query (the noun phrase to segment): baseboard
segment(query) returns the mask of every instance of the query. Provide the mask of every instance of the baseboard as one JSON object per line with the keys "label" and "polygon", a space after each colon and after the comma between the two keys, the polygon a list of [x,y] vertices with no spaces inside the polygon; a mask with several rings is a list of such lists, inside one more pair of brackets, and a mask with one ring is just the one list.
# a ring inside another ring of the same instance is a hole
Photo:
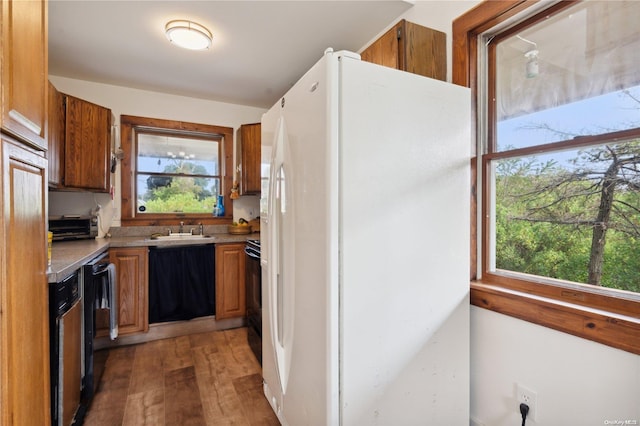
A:
{"label": "baseboard", "polygon": [[187,321],[179,321],[153,324],[149,325],[149,331],[145,333],[137,333],[128,335],[120,336],[115,340],[111,341],[108,336],[96,338],[94,342],[94,349],[96,350],[142,343],[157,340],[192,334],[235,328],[241,327],[246,325],[246,318],[236,318],[216,320],[214,315],[192,319]]}

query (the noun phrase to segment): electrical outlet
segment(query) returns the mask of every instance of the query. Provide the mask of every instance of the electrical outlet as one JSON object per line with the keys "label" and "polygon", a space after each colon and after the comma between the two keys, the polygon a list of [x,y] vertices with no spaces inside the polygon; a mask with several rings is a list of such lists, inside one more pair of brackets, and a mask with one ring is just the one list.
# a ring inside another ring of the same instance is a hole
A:
{"label": "electrical outlet", "polygon": [[519,414],[519,407],[520,403],[524,403],[529,406],[529,410],[527,418],[535,422],[537,421],[537,393],[520,384],[517,384],[516,391],[516,397],[518,404],[516,408]]}

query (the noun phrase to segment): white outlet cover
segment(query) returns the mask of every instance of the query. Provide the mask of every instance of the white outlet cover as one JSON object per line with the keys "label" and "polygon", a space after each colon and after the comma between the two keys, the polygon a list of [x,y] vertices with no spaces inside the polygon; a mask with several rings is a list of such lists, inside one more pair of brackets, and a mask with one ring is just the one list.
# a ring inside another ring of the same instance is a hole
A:
{"label": "white outlet cover", "polygon": [[526,403],[529,407],[529,411],[526,419],[537,422],[537,393],[534,391],[520,384],[516,384],[516,395],[517,405],[516,409],[519,416],[520,414],[519,407],[520,403]]}

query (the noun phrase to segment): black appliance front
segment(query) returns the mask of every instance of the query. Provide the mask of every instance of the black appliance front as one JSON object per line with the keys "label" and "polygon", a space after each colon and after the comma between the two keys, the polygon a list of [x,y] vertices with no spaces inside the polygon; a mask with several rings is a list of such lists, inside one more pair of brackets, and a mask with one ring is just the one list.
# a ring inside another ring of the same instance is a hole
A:
{"label": "black appliance front", "polygon": [[213,243],[205,245],[157,247],[149,247],[149,304],[148,311],[150,324],[165,322],[188,320],[200,317],[215,315],[215,251]]}
{"label": "black appliance front", "polygon": [[83,338],[83,371],[81,405],[78,411],[77,419],[81,424],[95,394],[105,366],[107,350],[95,351],[94,342],[96,335],[96,310],[105,310],[109,319],[109,333],[112,340],[117,337],[117,308],[116,304],[117,296],[115,266],[109,262],[108,252],[105,252],[97,256],[82,267],[82,284],[84,301]]}
{"label": "black appliance front", "polygon": [[260,252],[260,240],[247,240],[245,251],[246,258],[245,267],[246,301],[247,315],[247,334],[248,344],[258,360],[262,365],[262,300],[261,277]]}
{"label": "black appliance front", "polygon": [[[60,376],[62,363],[64,362],[64,354],[74,348],[64,348],[61,329],[64,329],[63,322],[63,318],[80,300],[78,271],[76,271],[61,282],[49,284],[49,305],[50,327],[50,369],[51,391],[51,425],[58,425],[62,420],[63,415],[61,406],[63,387],[63,378]],[[74,413],[70,413],[72,417]]]}

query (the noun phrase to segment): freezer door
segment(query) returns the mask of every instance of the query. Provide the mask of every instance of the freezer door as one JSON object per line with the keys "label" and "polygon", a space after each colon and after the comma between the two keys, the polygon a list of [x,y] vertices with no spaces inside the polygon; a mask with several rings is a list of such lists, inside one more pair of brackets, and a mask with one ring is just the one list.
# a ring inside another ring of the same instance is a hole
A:
{"label": "freezer door", "polygon": [[267,246],[266,272],[263,272],[263,371],[266,395],[284,425],[321,425],[338,424],[337,295],[337,238],[335,217],[331,210],[336,208],[336,169],[331,165],[336,155],[334,120],[330,120],[331,86],[336,80],[328,77],[330,70],[337,72],[337,66],[325,57],[308,72],[283,98],[275,107],[280,113],[267,112],[263,121],[263,134],[272,132],[269,192],[266,234],[262,236],[262,247]]}

